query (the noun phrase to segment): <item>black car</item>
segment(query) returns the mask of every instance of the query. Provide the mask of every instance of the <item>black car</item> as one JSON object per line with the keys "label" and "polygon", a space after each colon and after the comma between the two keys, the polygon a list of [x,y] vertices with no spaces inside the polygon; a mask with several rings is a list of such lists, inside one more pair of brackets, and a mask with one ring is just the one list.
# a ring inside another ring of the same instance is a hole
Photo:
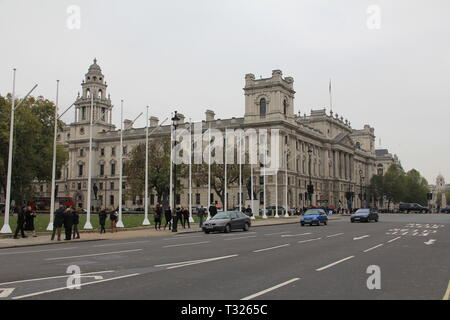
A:
{"label": "black car", "polygon": [[450,206],[446,206],[448,207],[442,208],[440,212],[443,213],[448,213],[446,214],[450,213]]}
{"label": "black car", "polygon": [[400,203],[399,207],[399,211],[403,213],[404,212],[408,213],[413,212],[426,213],[430,212],[428,208],[416,203]]}
{"label": "black car", "polygon": [[350,219],[352,223],[357,222],[355,221],[364,222],[369,222],[372,220],[376,222],[378,222],[379,218],[377,209],[371,209],[367,208],[365,209],[358,209],[355,213],[351,215]]}
{"label": "black car", "polygon": [[251,220],[248,216],[241,212],[237,211],[228,211],[224,212],[218,212],[215,216],[208,220],[203,224],[202,229],[206,234],[208,234],[213,231],[218,231],[228,233],[233,230],[240,229],[246,231],[248,231],[251,225]]}

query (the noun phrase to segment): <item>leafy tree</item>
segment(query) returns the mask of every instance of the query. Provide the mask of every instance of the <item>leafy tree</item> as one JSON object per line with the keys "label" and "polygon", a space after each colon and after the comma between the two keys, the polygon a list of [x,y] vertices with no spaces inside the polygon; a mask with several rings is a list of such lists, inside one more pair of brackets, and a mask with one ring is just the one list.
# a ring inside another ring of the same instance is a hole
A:
{"label": "leafy tree", "polygon": [[[54,119],[55,105],[50,101],[41,97],[36,98],[30,97],[25,100],[17,107],[19,101],[15,102],[16,109],[15,111],[13,155],[11,189],[11,199],[13,199],[18,203],[31,199],[33,195],[33,191],[32,184],[34,180],[42,181],[46,182],[51,180],[52,169],[54,128]],[[11,107],[12,98],[9,94],[5,97],[0,96],[0,144],[2,147],[0,150],[0,190],[6,191],[8,160]],[[56,173],[60,173],[62,167],[68,158],[68,154],[63,146],[57,145]],[[58,122],[59,129],[62,129],[64,122]]]}
{"label": "leafy tree", "polygon": [[429,192],[428,183],[426,179],[422,177],[418,171],[413,169],[406,173],[404,180],[404,196],[402,199],[403,202],[415,203],[419,203],[422,205],[427,206],[427,193]]}
{"label": "leafy tree", "polygon": [[388,209],[391,203],[397,203],[403,200],[405,192],[404,183],[404,179],[405,175],[403,170],[398,167],[397,165],[393,164],[389,168],[384,176],[384,184],[383,182],[384,189],[384,194],[388,202]]}
{"label": "leafy tree", "polygon": [[375,202],[380,202],[378,201],[382,200],[385,195],[384,184],[384,176],[382,175],[374,175],[371,179],[368,189],[369,198],[373,198]]}

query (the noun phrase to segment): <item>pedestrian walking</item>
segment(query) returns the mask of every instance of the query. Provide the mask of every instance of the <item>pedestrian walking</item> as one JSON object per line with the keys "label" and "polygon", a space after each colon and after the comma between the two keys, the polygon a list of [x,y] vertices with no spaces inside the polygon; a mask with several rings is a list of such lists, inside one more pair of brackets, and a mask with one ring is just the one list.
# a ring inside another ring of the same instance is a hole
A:
{"label": "pedestrian walking", "polygon": [[162,208],[158,203],[155,208],[155,215],[154,219],[155,225],[155,230],[161,230],[162,214]]}
{"label": "pedestrian walking", "polygon": [[73,211],[71,207],[68,207],[64,212],[64,216],[63,221],[65,232],[65,240],[68,241],[72,239],[72,229],[74,220],[73,219]]}
{"label": "pedestrian walking", "polygon": [[183,227],[185,228],[187,223],[187,225],[190,230],[190,224],[189,219],[190,215],[189,211],[187,207],[185,207],[185,209],[184,207],[182,211],[183,219]]}
{"label": "pedestrian walking", "polygon": [[244,212],[247,216],[252,217],[253,215],[252,210],[249,204],[248,206],[244,211]]}
{"label": "pedestrian walking", "polygon": [[73,206],[71,212],[72,210],[73,224],[73,239],[80,239],[80,235],[78,226],[79,224],[79,210],[78,210],[74,207]]}
{"label": "pedestrian walking", "polygon": [[197,209],[197,214],[199,218],[199,227],[202,228],[203,224],[203,220],[206,213],[206,209],[205,209],[202,204],[201,207]]}
{"label": "pedestrian walking", "polygon": [[51,238],[52,242],[54,240],[55,236],[56,234],[57,236],[57,241],[61,241],[61,231],[64,221],[64,216],[65,206],[61,204],[60,203],[60,207],[56,210],[54,214],[53,231]]}
{"label": "pedestrian walking", "polygon": [[166,230],[166,227],[169,226],[169,230],[173,229],[172,228],[172,214],[171,209],[170,207],[166,207],[164,211],[165,218],[166,224],[165,222],[164,230]]}
{"label": "pedestrian walking", "polygon": [[31,206],[27,206],[25,213],[25,231],[31,231],[33,236],[33,237],[37,237],[35,228],[35,224],[34,221],[36,217],[36,213],[35,212],[32,208]]}
{"label": "pedestrian walking", "polygon": [[118,219],[118,207],[116,210],[112,209],[112,211],[110,213],[111,227],[111,231],[112,233],[117,232],[117,227],[116,227]]}
{"label": "pedestrian walking", "polygon": [[14,236],[14,239],[18,239],[18,235],[20,231],[22,238],[27,238],[27,237],[24,231],[24,226],[26,219],[25,212],[20,207],[16,206],[14,209],[14,213],[18,214],[17,215],[17,224]]}
{"label": "pedestrian walking", "polygon": [[180,221],[181,225],[182,223],[182,212],[180,207],[178,206],[172,213],[172,221],[173,219],[172,228],[172,232],[177,232],[178,222]]}
{"label": "pedestrian walking", "polygon": [[99,212],[99,220],[100,230],[100,234],[105,233],[106,233],[105,225],[106,223],[107,215],[108,215],[106,210],[107,209],[102,207],[100,211]]}

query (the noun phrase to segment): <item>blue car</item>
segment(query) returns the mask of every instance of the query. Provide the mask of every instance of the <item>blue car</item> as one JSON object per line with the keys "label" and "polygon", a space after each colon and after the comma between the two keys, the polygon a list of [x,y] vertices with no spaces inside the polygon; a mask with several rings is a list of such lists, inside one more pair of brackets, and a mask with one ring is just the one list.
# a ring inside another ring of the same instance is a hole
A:
{"label": "blue car", "polygon": [[322,209],[309,209],[305,212],[304,216],[301,217],[300,222],[301,226],[303,226],[306,224],[312,225],[314,224],[318,226],[322,223],[326,226],[328,220],[326,212]]}

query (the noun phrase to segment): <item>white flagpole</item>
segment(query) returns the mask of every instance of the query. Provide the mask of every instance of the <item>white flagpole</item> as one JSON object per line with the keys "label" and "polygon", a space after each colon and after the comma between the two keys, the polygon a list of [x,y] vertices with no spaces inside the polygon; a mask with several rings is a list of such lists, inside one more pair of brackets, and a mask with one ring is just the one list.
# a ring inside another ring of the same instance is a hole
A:
{"label": "white flagpole", "polygon": [[251,207],[253,215],[251,217],[252,220],[257,219],[255,218],[254,203],[254,194],[253,177],[253,165],[250,160],[251,176]]}
{"label": "white flagpole", "polygon": [[276,168],[275,177],[275,199],[276,197],[275,206],[275,218],[279,218],[278,209],[278,171]]}
{"label": "white flagpole", "polygon": [[11,191],[11,185],[12,163],[13,142],[14,134],[14,123],[15,101],[15,88],[16,70],[14,67],[13,72],[13,82],[12,105],[11,112],[10,129],[9,150],[8,159],[7,182],[6,190],[5,211],[4,223],[0,233],[13,233],[9,224],[10,205]]}
{"label": "white flagpole", "polygon": [[195,222],[194,221],[192,213],[192,121],[190,118],[189,123],[189,129],[190,127],[189,134],[190,134],[189,137],[190,137],[189,142],[190,146],[189,153],[190,160],[189,161],[189,222],[191,223]]}
{"label": "white flagpole", "polygon": [[173,124],[171,124],[170,127],[171,132],[170,145],[170,181],[169,185],[170,189],[169,196],[169,207],[172,211],[173,210],[172,206],[173,202],[173,165],[172,167],[173,161]]}
{"label": "white flagpole", "polygon": [[207,219],[208,221],[211,217],[209,210],[209,209],[211,205],[211,196],[210,198],[211,190],[211,150],[210,146],[211,140],[211,126],[209,123],[208,136],[208,153],[209,151],[208,160],[208,193],[207,197],[208,199],[207,204],[208,202],[208,214]]}
{"label": "white flagpole", "polygon": [[92,171],[92,142],[93,128],[94,106],[94,94],[92,91],[91,96],[91,103],[90,118],[89,141],[89,148],[88,171],[88,175],[87,194],[87,198],[86,207],[87,211],[86,222],[84,228],[85,229],[93,229],[92,225],[90,221],[91,209],[91,185],[92,179],[91,181]]}
{"label": "white flagpole", "polygon": [[119,218],[116,226],[119,228],[123,228],[124,226],[122,219],[122,209],[123,187],[123,128],[123,106],[124,102],[125,101],[121,100],[121,127],[120,138],[119,159]]}
{"label": "white flagpole", "polygon": [[[263,193],[264,197],[263,206],[264,206],[263,211],[263,219],[267,219],[266,208],[266,171],[267,155],[267,151],[268,150],[264,149],[264,158],[263,177]],[[267,147],[267,140],[266,142],[266,149]]]}
{"label": "white flagpole", "polygon": [[149,107],[148,105],[146,108],[146,149],[145,154],[146,152],[145,161],[145,202],[144,200],[145,208],[145,219],[144,217],[143,225],[149,225],[151,224],[148,218],[148,164],[149,140],[148,142],[149,134],[149,125],[148,127],[149,119],[148,115]]}
{"label": "white flagpole", "polygon": [[56,104],[55,109],[54,133],[53,153],[52,172],[51,193],[50,200],[51,198],[50,209],[50,218],[49,223],[47,227],[47,231],[49,231],[53,230],[53,226],[55,206],[55,199],[57,195],[55,193],[56,166],[56,156],[57,136],[57,132],[58,110],[59,87],[59,80],[57,80]]}
{"label": "white flagpole", "polygon": [[242,212],[242,131],[240,131],[239,140],[239,198],[239,211]]}
{"label": "white flagpole", "polygon": [[329,83],[329,87],[330,103],[330,111],[332,111],[332,107],[333,109],[332,104],[332,84],[331,77]]}
{"label": "white flagpole", "polygon": [[286,154],[286,163],[285,178],[286,182],[285,180],[286,185],[285,200],[286,206],[285,217],[289,217],[289,212],[288,214],[289,209],[288,202],[288,161],[287,152]]}
{"label": "white flagpole", "polygon": [[228,180],[227,173],[227,159],[228,161],[227,154],[227,142],[228,144],[227,135],[227,128],[225,128],[225,147],[224,149],[225,153],[224,158],[225,156],[224,173],[224,211],[227,211],[228,207],[227,206],[228,199],[227,192],[227,184]]}

